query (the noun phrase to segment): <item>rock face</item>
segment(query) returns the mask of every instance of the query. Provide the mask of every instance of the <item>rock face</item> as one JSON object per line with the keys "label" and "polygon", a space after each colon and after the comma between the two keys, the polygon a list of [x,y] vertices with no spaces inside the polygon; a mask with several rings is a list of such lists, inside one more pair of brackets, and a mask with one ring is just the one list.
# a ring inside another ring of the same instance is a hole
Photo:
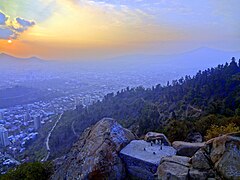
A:
{"label": "rock face", "polygon": [[206,151],[207,151],[212,163],[214,164],[214,168],[218,171],[221,176],[226,179],[240,179],[240,131],[239,133],[224,135],[220,137],[215,138],[207,142]]}
{"label": "rock face", "polygon": [[156,175],[157,173],[157,178],[161,180],[175,179],[178,180],[204,180],[210,178],[214,178],[218,179],[218,178],[215,172],[211,169],[201,169],[193,168],[193,166],[191,163],[191,158],[182,156],[171,156],[173,157],[169,157],[163,158],[161,163],[159,166]]}
{"label": "rock face", "polygon": [[148,132],[145,136],[144,140],[148,142],[152,141],[161,140],[164,145],[166,146],[170,146],[171,144],[165,135],[161,133],[152,132]]}
{"label": "rock face", "polygon": [[191,158],[180,156],[173,156],[171,157],[164,157],[161,162],[161,164],[158,168],[157,173],[158,179],[164,179],[162,180],[173,179],[185,179],[187,178],[190,165],[189,163],[190,159]]}
{"label": "rock face", "polygon": [[174,141],[172,144],[172,145],[177,151],[177,155],[182,156],[192,157],[197,151],[198,150],[206,144],[202,143],[192,143],[180,141]]}
{"label": "rock face", "polygon": [[240,179],[240,133],[232,133],[234,134],[229,134],[218,137],[210,140],[191,157],[192,158],[184,157],[174,156],[166,158],[163,158],[158,168],[157,175],[159,179],[182,179],[187,180],[196,179],[206,179],[210,178],[221,179],[231,179],[236,180]]}
{"label": "rock face", "polygon": [[125,129],[114,120],[109,118],[104,118],[92,127],[85,130],[84,132],[78,141],[67,155],[67,156],[55,161],[56,170],[51,179],[110,179],[123,179],[125,176],[125,168],[121,160],[118,155],[121,149],[127,145],[131,140],[135,139],[135,135],[130,132],[129,130]]}

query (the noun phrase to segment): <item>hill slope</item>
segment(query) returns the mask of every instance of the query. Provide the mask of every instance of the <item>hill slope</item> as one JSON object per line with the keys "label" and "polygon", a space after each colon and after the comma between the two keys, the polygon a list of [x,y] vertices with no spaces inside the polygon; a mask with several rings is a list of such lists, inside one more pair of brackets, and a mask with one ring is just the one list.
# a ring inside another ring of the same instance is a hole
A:
{"label": "hill slope", "polygon": [[[97,102],[87,108],[83,108],[80,106],[74,111],[67,112],[58,125],[50,141],[51,147],[54,147],[51,159],[66,152],[71,145],[83,131],[84,129],[105,117],[110,117],[116,119],[125,127],[130,129],[139,135],[149,131],[156,131],[165,132],[171,140],[184,140],[188,132],[192,131],[199,131],[203,136],[212,124],[221,125],[225,125],[232,122],[240,127],[240,68],[238,63],[233,59],[229,64],[221,65],[215,68],[208,69],[204,71],[200,71],[193,77],[188,76],[174,81],[166,86],[157,85],[157,86],[147,89],[141,87],[124,89],[114,95],[113,93],[106,95],[102,102]],[[63,138],[65,143],[62,142]]]}

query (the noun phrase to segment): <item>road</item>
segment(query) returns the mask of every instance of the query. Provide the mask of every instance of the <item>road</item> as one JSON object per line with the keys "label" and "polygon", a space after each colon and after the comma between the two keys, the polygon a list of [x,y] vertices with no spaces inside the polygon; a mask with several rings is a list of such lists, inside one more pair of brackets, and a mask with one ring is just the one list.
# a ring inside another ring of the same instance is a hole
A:
{"label": "road", "polygon": [[50,155],[50,151],[49,140],[53,131],[58,123],[62,117],[63,113],[61,113],[58,118],[51,130],[49,131],[46,141],[46,148],[48,152],[46,156],[47,157],[45,157],[40,161],[47,161]]}
{"label": "road", "polygon": [[72,130],[75,136],[78,137],[78,135],[75,130],[74,127],[74,125],[75,121],[73,121],[71,125]]}

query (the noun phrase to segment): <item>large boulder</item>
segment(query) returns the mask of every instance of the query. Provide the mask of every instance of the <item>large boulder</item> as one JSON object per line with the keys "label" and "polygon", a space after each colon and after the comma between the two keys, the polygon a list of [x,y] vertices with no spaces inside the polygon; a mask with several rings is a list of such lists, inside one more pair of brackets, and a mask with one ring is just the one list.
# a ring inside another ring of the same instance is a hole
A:
{"label": "large boulder", "polygon": [[208,155],[203,149],[201,149],[197,151],[191,159],[191,163],[193,168],[198,169],[204,170],[208,170],[212,168],[209,156]]}
{"label": "large boulder", "polygon": [[[184,157],[175,156],[163,158],[158,168],[157,174],[159,179],[184,179],[189,180],[196,179],[206,179],[210,178],[219,179],[227,179],[240,180],[240,133],[233,133],[231,134],[227,134],[210,140],[202,147],[188,160]],[[176,148],[176,145],[181,146],[176,143],[172,143]]]}
{"label": "large boulder", "polygon": [[212,139],[206,143],[206,151],[207,149],[211,160],[214,165],[214,167],[224,179],[240,179],[240,132],[238,133],[234,133],[225,135]]}
{"label": "large boulder", "polygon": [[171,144],[170,142],[164,134],[160,133],[153,132],[149,132],[145,135],[144,140],[148,142],[154,141],[152,142],[155,142],[157,140],[161,140],[164,145],[166,146],[170,146]]}
{"label": "large boulder", "polygon": [[104,118],[92,127],[85,130],[84,132],[78,141],[72,148],[65,158],[60,159],[55,161],[56,169],[52,179],[110,179],[123,179],[125,176],[125,168],[121,160],[118,155],[121,149],[127,145],[131,140],[135,139],[135,136],[129,130],[125,129],[114,120],[109,118]]}
{"label": "large boulder", "polygon": [[178,156],[173,156],[171,157],[164,157],[161,162],[157,170],[157,178],[162,180],[173,179],[185,180],[187,178],[189,170],[190,164],[189,165],[190,158],[186,157]]}
{"label": "large boulder", "polygon": [[158,180],[167,180],[171,179],[178,180],[204,180],[210,178],[214,178],[218,179],[215,173],[215,172],[210,169],[206,170],[200,169],[194,169],[191,163],[191,159],[189,157],[179,156],[173,156],[171,157],[164,157],[161,162],[158,168],[156,175]]}
{"label": "large boulder", "polygon": [[202,143],[193,143],[181,141],[174,141],[172,144],[172,145],[177,151],[177,155],[182,156],[192,157],[197,151],[198,150],[206,144]]}

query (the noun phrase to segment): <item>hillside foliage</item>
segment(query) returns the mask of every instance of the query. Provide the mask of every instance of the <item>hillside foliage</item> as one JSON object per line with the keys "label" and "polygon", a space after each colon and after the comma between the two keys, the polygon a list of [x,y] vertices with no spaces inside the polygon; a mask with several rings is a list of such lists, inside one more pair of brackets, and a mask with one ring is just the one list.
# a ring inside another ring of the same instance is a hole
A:
{"label": "hillside foliage", "polygon": [[48,162],[44,163],[36,162],[32,162],[34,163],[27,163],[20,165],[16,168],[11,170],[5,174],[0,176],[0,180],[44,180],[49,179],[53,171],[53,167],[51,163]]}
{"label": "hillside foliage", "polygon": [[[235,58],[232,58],[231,62],[226,64],[200,71],[194,77],[186,76],[168,83],[164,86],[159,84],[150,88],[136,87],[123,89],[115,94],[113,93],[107,94],[102,101],[99,101],[88,107],[83,108],[80,104],[74,112],[67,112],[57,128],[59,133],[51,138],[51,143],[61,154],[61,149],[65,146],[62,139],[69,144],[73,143],[77,138],[74,134],[72,128],[79,134],[87,127],[95,123],[105,117],[110,117],[115,119],[126,128],[128,128],[140,136],[149,131],[163,132],[169,137],[170,141],[179,140],[184,140],[189,132],[194,131],[200,132],[204,137],[212,125],[222,126],[226,126],[230,123],[234,123],[236,127],[240,127],[240,62],[236,62]],[[62,152],[66,152],[65,148]]]}

